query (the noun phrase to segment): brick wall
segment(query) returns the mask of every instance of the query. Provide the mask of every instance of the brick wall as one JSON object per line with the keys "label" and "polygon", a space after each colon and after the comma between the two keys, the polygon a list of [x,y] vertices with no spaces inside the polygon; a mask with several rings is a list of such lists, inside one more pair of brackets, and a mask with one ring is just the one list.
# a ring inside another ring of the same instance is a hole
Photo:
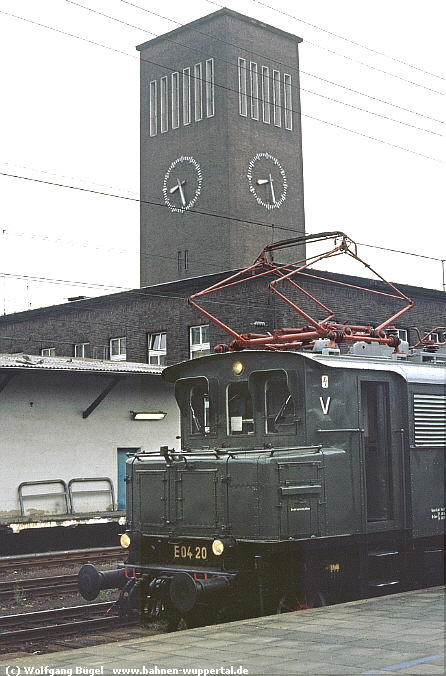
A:
{"label": "brick wall", "polygon": [[[207,319],[186,303],[191,294],[216,282],[222,275],[213,276],[177,282],[8,315],[0,317],[0,351],[6,353],[22,352],[38,355],[42,348],[54,347],[58,356],[73,356],[75,343],[89,343],[85,357],[102,358],[108,354],[110,338],[127,336],[127,361],[147,362],[147,333],[166,331],[168,344],[167,363],[173,363],[189,358],[189,327],[208,323]],[[253,322],[265,322],[266,330],[288,326],[300,327],[306,323],[293,310],[265,289],[270,279],[264,277],[211,295],[202,306],[239,332],[258,332],[263,330],[255,327]],[[329,279],[368,286],[376,291],[387,290],[382,283],[323,272],[324,279],[305,278],[305,289],[335,311],[336,321],[377,325],[403,307],[403,302],[366,292],[327,283]],[[402,292],[414,300],[415,306],[394,323],[397,327],[408,329],[415,325],[424,333],[439,325],[446,326],[446,296],[443,292],[401,285]],[[283,290],[301,305],[304,310],[318,320],[326,316],[325,312],[301,294],[289,292],[289,288],[282,286]],[[232,338],[211,323],[210,331],[211,347],[220,342],[228,343]],[[411,343],[417,336],[411,331]]]}

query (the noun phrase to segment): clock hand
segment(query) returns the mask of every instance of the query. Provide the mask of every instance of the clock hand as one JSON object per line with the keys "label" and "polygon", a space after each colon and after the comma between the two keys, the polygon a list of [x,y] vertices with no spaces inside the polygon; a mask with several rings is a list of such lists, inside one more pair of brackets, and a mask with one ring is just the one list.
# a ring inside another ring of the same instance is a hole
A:
{"label": "clock hand", "polygon": [[273,181],[271,174],[269,174],[269,183],[271,187],[271,195],[273,204],[276,202],[274,190]]}
{"label": "clock hand", "polygon": [[177,179],[177,185],[173,186],[170,190],[169,192],[172,194],[178,190],[179,190],[181,199],[182,206],[186,206],[186,201],[184,192],[182,186],[185,184],[186,180],[180,181],[180,179]]}

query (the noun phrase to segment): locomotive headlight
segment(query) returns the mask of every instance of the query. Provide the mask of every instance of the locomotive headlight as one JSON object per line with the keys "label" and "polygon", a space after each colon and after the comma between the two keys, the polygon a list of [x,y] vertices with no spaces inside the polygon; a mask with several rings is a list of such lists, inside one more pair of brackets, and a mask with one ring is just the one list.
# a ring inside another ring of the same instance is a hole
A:
{"label": "locomotive headlight", "polygon": [[241,375],[241,374],[244,370],[244,364],[240,361],[235,361],[232,365],[232,370],[235,376],[236,375]]}
{"label": "locomotive headlight", "polygon": [[125,533],[121,535],[120,540],[121,547],[125,548],[129,548],[130,544],[131,544],[131,540],[128,534],[126,533]]}
{"label": "locomotive headlight", "polygon": [[214,555],[219,556],[223,554],[225,547],[224,543],[221,540],[217,539],[213,541],[212,546],[212,550],[214,554]]}

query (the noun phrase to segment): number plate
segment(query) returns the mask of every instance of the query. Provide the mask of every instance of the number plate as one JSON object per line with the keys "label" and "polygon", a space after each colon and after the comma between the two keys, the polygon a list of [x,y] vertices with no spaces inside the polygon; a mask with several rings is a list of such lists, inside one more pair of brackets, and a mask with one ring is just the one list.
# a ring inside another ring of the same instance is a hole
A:
{"label": "number plate", "polygon": [[185,544],[173,544],[173,558],[176,559],[192,561],[207,561],[208,557],[208,551],[207,547],[203,545]]}

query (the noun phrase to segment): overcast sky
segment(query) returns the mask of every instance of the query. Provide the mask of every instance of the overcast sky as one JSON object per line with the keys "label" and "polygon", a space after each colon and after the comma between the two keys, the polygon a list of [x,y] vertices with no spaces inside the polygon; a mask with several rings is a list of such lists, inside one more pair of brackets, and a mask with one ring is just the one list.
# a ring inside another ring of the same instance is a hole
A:
{"label": "overcast sky", "polygon": [[[168,1],[138,0],[0,0],[1,99],[0,116],[0,311],[7,313],[66,301],[69,296],[102,294],[139,285],[139,56],[134,46],[223,7],[209,0]],[[444,214],[445,170],[442,114],[444,109],[444,1],[432,0],[422,3],[411,0],[265,0],[238,0],[224,5],[300,36],[301,82],[306,228],[309,233],[340,229],[359,243],[417,254],[411,256],[360,246],[360,253],[389,280],[442,289],[442,259],[446,258]],[[104,196],[90,191],[106,192],[116,196]],[[363,274],[361,269],[347,269],[352,273]]]}

